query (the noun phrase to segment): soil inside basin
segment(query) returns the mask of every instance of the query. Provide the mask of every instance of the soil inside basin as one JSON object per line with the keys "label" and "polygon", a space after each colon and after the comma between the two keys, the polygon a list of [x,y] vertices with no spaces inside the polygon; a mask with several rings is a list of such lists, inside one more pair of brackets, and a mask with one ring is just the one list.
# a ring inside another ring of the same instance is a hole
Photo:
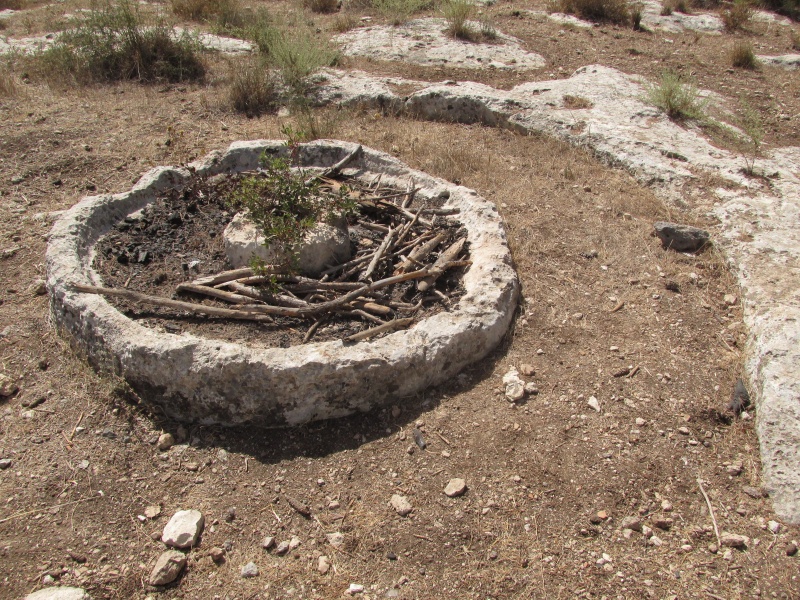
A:
{"label": "soil inside basin", "polygon": [[[125,218],[98,241],[93,265],[106,287],[123,288],[153,296],[190,301],[208,306],[234,308],[231,304],[186,292],[176,293],[176,285],[231,269],[224,248],[223,231],[237,212],[227,200],[245,173],[208,178],[194,177],[185,187],[168,191],[140,212]],[[300,318],[276,316],[273,323],[260,323],[182,313],[173,309],[141,304],[110,296],[108,301],[127,316],[144,326],[178,334],[185,332],[225,341],[263,347],[287,347],[302,343],[309,329],[319,317]],[[418,292],[415,280],[398,283],[367,299],[384,304],[397,303],[390,314],[370,319],[359,315],[338,313],[327,315],[314,334],[313,341],[342,339],[391,319],[411,317],[418,321],[444,310],[454,310],[463,291],[461,280],[467,266],[448,270],[427,293]],[[386,235],[377,228],[399,225],[398,215],[385,202],[399,205],[404,191],[387,189],[368,190],[355,179],[348,178],[343,182],[362,198],[396,194],[401,197],[382,201],[383,208],[375,208],[374,203],[360,199],[358,213],[348,221],[353,258],[376,250]],[[433,228],[446,234],[444,240],[426,260],[429,265],[455,240],[466,234],[454,217],[433,216]],[[380,261],[372,280],[392,276],[403,256]],[[328,280],[358,281],[359,271],[342,279],[340,273],[334,273]],[[437,199],[425,203],[425,209],[439,209],[446,199]],[[414,214],[422,205],[415,199],[406,209]],[[346,292],[338,291],[325,296],[328,301]],[[469,258],[466,243],[459,259]],[[310,299],[311,294],[296,293],[298,299]],[[424,228],[416,225],[409,240]],[[417,306],[416,311],[398,305]],[[261,286],[264,291],[276,290]]]}

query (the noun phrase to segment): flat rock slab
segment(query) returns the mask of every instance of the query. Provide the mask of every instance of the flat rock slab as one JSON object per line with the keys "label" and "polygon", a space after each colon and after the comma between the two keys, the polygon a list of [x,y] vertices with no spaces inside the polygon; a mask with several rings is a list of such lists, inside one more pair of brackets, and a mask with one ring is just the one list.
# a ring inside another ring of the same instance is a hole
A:
{"label": "flat rock slab", "polygon": [[204,524],[204,517],[198,510],[183,510],[175,513],[165,527],[162,536],[162,542],[168,546],[178,548],[190,548],[196,545],[199,537],[202,532]]}
{"label": "flat rock slab", "polygon": [[74,587],[54,587],[42,589],[27,595],[24,600],[91,600],[90,596],[83,589]]}
{"label": "flat rock slab", "polygon": [[800,54],[787,54],[785,55],[770,56],[766,55],[758,55],[757,60],[766,65],[789,69],[800,69]]}
{"label": "flat rock slab", "polygon": [[[543,67],[546,63],[541,55],[525,51],[519,39],[498,32],[495,43],[476,43],[453,38],[445,33],[447,22],[443,19],[415,19],[397,27],[379,25],[356,29],[339,35],[334,39],[341,44],[344,54],[352,56],[363,56],[378,60],[406,62],[429,66],[447,66],[464,68],[535,69]],[[477,31],[480,27],[479,23],[472,23]]]}
{"label": "flat rock slab", "polygon": [[467,488],[465,480],[460,478],[452,478],[444,488],[444,493],[449,497],[457,497],[462,495],[466,492]]}
{"label": "flat rock slab", "polygon": [[[598,64],[580,68],[568,79],[527,82],[508,91],[470,82],[414,83],[417,91],[408,96],[395,94],[389,81],[353,72],[341,76],[330,70],[316,94],[319,102],[387,107],[424,119],[499,126],[523,133],[546,133],[583,148],[590,148],[596,155],[630,172],[642,184],[650,187],[677,211],[687,206],[681,187],[703,174],[726,180],[726,185],[710,190],[716,197],[714,202],[692,199],[693,208],[714,213],[722,225],[714,232],[715,243],[724,250],[743,289],[744,320],[750,335],[745,364],[749,385],[757,404],[756,425],[760,441],[765,486],[774,503],[776,512],[787,521],[800,524],[800,396],[800,377],[796,368],[800,361],[800,235],[800,147],[784,147],[767,152],[755,164],[763,173],[776,174],[768,183],[743,176],[744,157],[713,146],[698,129],[673,123],[658,109],[645,103],[643,79]],[[587,99],[586,108],[573,109],[564,101],[567,95]],[[709,95],[716,103],[725,101]]]}
{"label": "flat rock slab", "polygon": [[[91,266],[94,244],[118,222],[154,201],[161,191],[182,186],[190,179],[190,168],[203,177],[256,169],[262,153],[286,158],[290,150],[283,141],[234,142],[225,152],[217,152],[185,168],[160,167],[148,172],[129,192],[86,198],[61,216],[51,232],[47,256],[51,310],[57,326],[97,368],[119,374],[144,397],[161,405],[167,415],[178,420],[227,424],[256,423],[262,426],[285,426],[344,416],[408,397],[428,387],[449,380],[468,365],[481,360],[502,340],[516,309],[518,285],[502,221],[494,205],[471,190],[411,169],[387,154],[368,149],[344,171],[367,182],[381,175],[383,184],[403,190],[413,179],[419,201],[444,201],[444,207],[455,209],[467,235],[472,263],[461,279],[464,292],[455,306],[416,323],[407,329],[361,342],[326,341],[285,348],[259,348],[186,334],[161,333],[127,318],[101,296],[74,292],[73,284],[103,284]],[[310,169],[328,168],[358,148],[356,144],[326,140],[298,146],[298,164]]]}

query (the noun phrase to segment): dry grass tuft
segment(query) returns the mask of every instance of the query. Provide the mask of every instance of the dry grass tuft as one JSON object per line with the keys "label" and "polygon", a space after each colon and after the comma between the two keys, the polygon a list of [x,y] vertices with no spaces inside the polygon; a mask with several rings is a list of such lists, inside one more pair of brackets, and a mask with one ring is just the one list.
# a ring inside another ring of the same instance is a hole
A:
{"label": "dry grass tuft", "polygon": [[0,0],[0,10],[7,10],[5,9],[18,10],[23,9],[25,4],[24,0]]}
{"label": "dry grass tuft", "polygon": [[349,12],[340,12],[335,18],[332,24],[332,28],[335,32],[344,33],[356,28],[359,24],[360,20],[357,16]]}
{"label": "dry grass tuft", "polygon": [[475,14],[475,4],[470,0],[448,0],[442,4],[442,12],[448,24],[447,33],[452,37],[469,41],[473,41],[476,36],[476,32],[469,22]]}
{"label": "dry grass tuft", "polygon": [[745,28],[751,20],[753,13],[753,8],[749,0],[735,0],[730,8],[721,13],[721,18],[726,30],[730,32],[737,31]]}
{"label": "dry grass tuft", "polygon": [[12,72],[6,66],[0,66],[0,97],[11,97],[15,95],[18,89],[17,84]]}
{"label": "dry grass tuft", "polygon": [[794,29],[792,29],[790,34],[790,38],[791,48],[794,50],[800,50],[800,32]]}
{"label": "dry grass tuft", "polygon": [[733,67],[744,69],[753,70],[757,68],[758,63],[751,43],[746,41],[737,41],[731,52],[731,62]]}
{"label": "dry grass tuft", "polygon": [[315,13],[326,14],[336,12],[339,8],[339,0],[303,0],[303,7],[310,10]]}
{"label": "dry grass tuft", "polygon": [[431,0],[371,0],[372,7],[383,17],[387,19],[393,26],[398,26],[404,23],[415,13],[431,6]]}
{"label": "dry grass tuft", "polygon": [[631,6],[627,0],[561,0],[561,10],[566,13],[574,14],[584,19],[596,22],[608,22],[623,25],[632,24],[632,15]]}
{"label": "dry grass tuft", "polygon": [[251,117],[274,111],[277,107],[280,97],[280,87],[277,78],[264,59],[254,59],[249,61],[235,62],[232,66],[232,77],[229,92],[229,99],[232,106],[236,111]]}
{"label": "dry grass tuft", "polygon": [[246,19],[245,14],[239,0],[171,0],[171,7],[174,14],[185,19],[207,23],[211,24],[220,30],[227,31],[241,29],[246,25]]}
{"label": "dry grass tuft", "polygon": [[568,109],[591,109],[594,105],[590,100],[583,97],[567,94],[562,98],[563,106]]}

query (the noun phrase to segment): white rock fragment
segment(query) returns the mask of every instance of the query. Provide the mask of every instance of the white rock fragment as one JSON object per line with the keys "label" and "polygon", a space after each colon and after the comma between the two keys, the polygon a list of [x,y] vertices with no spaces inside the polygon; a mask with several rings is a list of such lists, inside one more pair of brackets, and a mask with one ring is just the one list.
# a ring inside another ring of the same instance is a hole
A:
{"label": "white rock fragment", "polygon": [[767,524],[767,529],[772,533],[776,535],[778,534],[781,528],[781,526],[779,522],[773,520],[769,520]]}
{"label": "white rock fragment", "polygon": [[345,542],[345,538],[343,534],[339,532],[332,533],[326,534],[326,538],[329,544],[335,548],[342,548]]}
{"label": "white rock fragment", "polygon": [[587,402],[587,405],[598,413],[601,412],[601,408],[598,399],[594,396],[590,396],[590,397]]}
{"label": "white rock fragment", "polygon": [[25,596],[24,600],[91,600],[89,594],[82,589],[75,587],[62,586],[60,587],[52,587],[39,590]]}
{"label": "white rock fragment", "polygon": [[359,594],[364,592],[364,586],[360,584],[351,583],[348,588],[347,593],[351,595]]}
{"label": "white rock fragment", "polygon": [[198,510],[182,510],[175,513],[165,527],[162,536],[162,542],[168,546],[179,548],[190,548],[196,545],[199,537],[202,532],[204,524],[204,517]]}
{"label": "white rock fragment", "polygon": [[318,572],[324,575],[329,571],[331,564],[329,559],[326,555],[321,555],[318,559],[317,568]]}
{"label": "white rock fragment", "polygon": [[155,518],[161,514],[161,507],[157,505],[153,505],[146,507],[144,511],[144,515],[147,519],[151,519]]}
{"label": "white rock fragment", "polygon": [[444,489],[444,493],[449,497],[456,497],[460,496],[464,494],[467,488],[465,480],[460,478],[452,478],[448,483]]}
{"label": "white rock fragment", "polygon": [[179,575],[186,564],[187,559],[183,553],[176,550],[169,550],[162,553],[159,557],[150,575],[149,580],[150,585],[157,586],[162,586],[173,582]]}
{"label": "white rock fragment", "polygon": [[254,562],[249,562],[242,567],[240,573],[242,578],[251,578],[259,576],[259,570],[257,566]]}
{"label": "white rock fragment", "polygon": [[301,545],[301,541],[299,537],[295,536],[291,536],[293,537],[289,540],[288,549],[289,551],[293,551]]}
{"label": "white rock fragment", "polygon": [[394,494],[390,500],[390,504],[395,511],[401,516],[405,517],[412,512],[413,508],[411,504],[405,496]]}
{"label": "white rock fragment", "polygon": [[165,433],[160,435],[157,442],[157,446],[158,450],[163,452],[170,449],[175,443],[174,436],[170,433]]}
{"label": "white rock fragment", "polygon": [[511,402],[516,402],[523,399],[525,396],[525,382],[519,377],[519,373],[515,368],[511,368],[503,377],[503,382],[505,386],[505,397]]}

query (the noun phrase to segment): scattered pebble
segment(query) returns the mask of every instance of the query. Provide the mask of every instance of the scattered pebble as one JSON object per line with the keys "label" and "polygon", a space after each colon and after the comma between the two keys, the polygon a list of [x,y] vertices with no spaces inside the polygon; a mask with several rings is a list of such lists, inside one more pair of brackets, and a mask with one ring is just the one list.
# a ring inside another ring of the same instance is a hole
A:
{"label": "scattered pebble", "polygon": [[170,449],[175,443],[175,439],[171,433],[165,433],[158,436],[157,446],[158,450],[163,452]]}
{"label": "scattered pebble", "polygon": [[288,553],[290,549],[290,545],[289,541],[281,541],[275,549],[275,554],[280,556],[284,555]]}
{"label": "scattered pebble", "polygon": [[363,593],[364,589],[363,585],[351,583],[348,589],[348,593],[352,595]]}
{"label": "scattered pebble", "polygon": [[324,575],[329,571],[331,565],[329,560],[327,556],[323,555],[318,558],[318,562],[317,567],[318,572]]}
{"label": "scattered pebble", "polygon": [[0,374],[0,397],[8,397],[12,396],[19,391],[19,387],[14,382],[11,378],[4,374]]}
{"label": "scattered pebble", "polygon": [[762,489],[750,486],[743,486],[742,491],[747,495],[755,499],[759,499],[765,497],[765,495]]}
{"label": "scattered pebble", "polygon": [[786,545],[785,551],[786,555],[791,557],[796,555],[798,552],[798,547],[796,543],[795,542],[791,542]]}
{"label": "scattered pebble", "polygon": [[185,555],[181,552],[174,550],[169,550],[162,553],[158,559],[149,577],[149,584],[155,586],[162,586],[173,582],[179,575],[185,566],[187,560]]}
{"label": "scattered pebble", "polygon": [[405,496],[395,494],[391,496],[390,504],[399,515],[404,517],[411,513],[413,509],[413,507]]}
{"label": "scattered pebble", "polygon": [[621,525],[623,529],[629,529],[634,531],[641,532],[642,530],[642,522],[639,517],[631,516],[622,518]]}
{"label": "scattered pebble", "polygon": [[259,576],[259,570],[256,564],[252,562],[249,562],[241,568],[241,577],[246,578],[250,578]]}
{"label": "scattered pebble", "polygon": [[269,550],[271,548],[275,545],[275,540],[273,536],[266,536],[262,541],[262,548]]}
{"label": "scattered pebble", "polygon": [[739,464],[732,464],[727,466],[726,467],[726,471],[729,475],[736,476],[740,475],[743,470],[743,465]]}
{"label": "scattered pebble", "polygon": [[295,536],[294,536],[289,540],[288,547],[289,551],[293,551],[301,545],[301,541],[299,537]]}
{"label": "scattered pebble", "polygon": [[535,375],[535,371],[534,366],[526,363],[520,366],[519,372],[523,375],[527,377],[531,377],[531,376]]}
{"label": "scattered pebble", "polygon": [[467,488],[465,480],[460,478],[452,478],[448,483],[444,489],[444,493],[449,497],[456,497],[460,496],[464,494]]}
{"label": "scattered pebble", "polygon": [[776,521],[772,520],[770,520],[767,525],[768,530],[772,533],[776,535],[778,534],[781,528],[781,524]]}
{"label": "scattered pebble", "polygon": [[656,528],[666,531],[670,530],[674,523],[674,519],[662,517],[658,517],[654,519],[653,523]]}
{"label": "scattered pebble", "polygon": [[748,537],[736,534],[725,532],[723,532],[720,537],[720,542],[722,546],[730,548],[744,548],[748,545],[750,541]]}
{"label": "scattered pebble", "polygon": [[209,555],[215,563],[220,563],[224,560],[225,554],[225,549],[217,547],[212,547],[209,551]]}
{"label": "scattered pebble", "polygon": [[667,512],[668,512],[672,511],[673,507],[672,503],[668,500],[663,500],[661,504],[662,511]]}
{"label": "scattered pebble", "polygon": [[329,544],[335,548],[340,548],[344,545],[345,539],[344,535],[339,532],[332,533],[326,534],[326,538]]}
{"label": "scattered pebble", "polygon": [[0,470],[4,470],[9,468],[11,467],[13,463],[12,459],[8,458],[2,458],[4,459],[0,459]]}
{"label": "scattered pebble", "polygon": [[665,543],[658,536],[654,535],[653,535],[649,538],[648,542],[652,545],[658,547],[662,546]]}
{"label": "scattered pebble", "polygon": [[157,505],[153,505],[145,508],[144,512],[144,516],[149,519],[155,518],[161,514],[161,507]]}

